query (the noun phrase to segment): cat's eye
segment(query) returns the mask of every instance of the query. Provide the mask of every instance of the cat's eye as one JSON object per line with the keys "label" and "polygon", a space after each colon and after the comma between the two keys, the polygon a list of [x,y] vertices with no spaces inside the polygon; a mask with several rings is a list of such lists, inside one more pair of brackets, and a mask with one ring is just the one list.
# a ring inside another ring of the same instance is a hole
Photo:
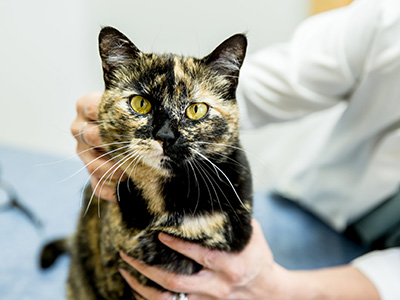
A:
{"label": "cat's eye", "polygon": [[186,109],[186,115],[189,119],[196,120],[200,119],[205,116],[208,111],[208,105],[204,103],[195,103],[191,105]]}
{"label": "cat's eye", "polygon": [[151,108],[151,104],[148,100],[141,96],[133,96],[130,100],[130,105],[134,111],[140,114],[146,114],[150,112]]}

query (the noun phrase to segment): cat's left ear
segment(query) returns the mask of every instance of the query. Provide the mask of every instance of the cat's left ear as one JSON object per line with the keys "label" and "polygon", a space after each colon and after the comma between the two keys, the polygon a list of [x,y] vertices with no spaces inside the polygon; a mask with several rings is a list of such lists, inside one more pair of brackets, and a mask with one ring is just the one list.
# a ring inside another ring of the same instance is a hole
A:
{"label": "cat's left ear", "polygon": [[244,60],[246,52],[247,44],[247,37],[243,34],[236,34],[229,38],[223,42],[210,54],[202,60],[212,69],[229,79],[236,85],[238,81],[239,72]]}

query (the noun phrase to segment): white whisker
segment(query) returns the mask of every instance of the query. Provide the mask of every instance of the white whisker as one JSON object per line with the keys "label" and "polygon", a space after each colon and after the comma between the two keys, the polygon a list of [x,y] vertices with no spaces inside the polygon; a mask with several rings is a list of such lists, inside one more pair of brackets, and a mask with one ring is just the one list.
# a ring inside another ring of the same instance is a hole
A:
{"label": "white whisker", "polygon": [[217,166],[206,157],[202,154],[196,150],[193,149],[193,151],[199,155],[201,157],[207,161],[212,165],[226,178],[228,182],[235,194],[237,198],[244,208],[249,212],[250,212],[248,208],[245,205],[237,193],[235,188],[234,187],[232,183],[225,173]]}
{"label": "white whisker", "polygon": [[[76,137],[83,135],[85,133],[90,130],[90,128],[86,128],[85,130],[80,130],[78,134],[73,135],[74,138],[78,138]],[[98,124],[94,127],[97,127],[101,124],[97,121],[92,121],[88,122],[85,122],[82,127],[81,129],[83,129],[84,126],[85,128],[85,125],[90,124],[96,124],[96,123]]]}
{"label": "white whisker", "polygon": [[[52,162],[51,162],[36,164],[35,167],[39,167],[61,163],[69,160],[75,158],[80,155],[90,151],[94,149],[99,149],[99,147],[97,146],[95,146],[79,152],[73,155],[63,159]],[[105,146],[118,144],[123,143],[131,143],[129,142],[113,142],[115,143],[104,144],[101,146]]]}
{"label": "white whisker", "polygon": [[[194,163],[193,166],[198,170],[200,175],[203,180],[203,181],[205,184],[209,194],[210,198],[211,208],[214,213],[213,203],[213,200],[210,189],[209,188],[207,182],[206,182],[200,169],[199,170],[199,166],[195,163],[195,161],[193,161]],[[195,213],[198,205],[198,201],[197,204],[193,213],[194,216]],[[205,174],[204,174],[205,176],[207,175]]]}
{"label": "white whisker", "polygon": [[79,173],[80,172],[85,169],[91,164],[100,159],[110,154],[115,152],[129,147],[130,142],[126,142],[129,143],[127,146],[121,147],[105,153],[97,157],[82,167],[77,171],[71,175],[64,179],[58,182],[61,183],[62,183],[68,180]]}
{"label": "white whisker", "polygon": [[[216,181],[210,174],[206,169],[203,170],[209,174],[211,179],[213,180],[218,188],[221,192],[231,208],[232,208],[232,210],[235,214],[238,220],[240,220],[240,219],[225,193],[224,191]],[[205,161],[201,160],[199,160],[199,164],[202,163],[204,163],[204,167],[205,166],[210,169],[211,169],[211,166],[207,165]],[[218,197],[218,200],[221,210],[223,210],[220,202]],[[218,179],[222,182],[222,181],[217,172]],[[215,167],[214,170],[215,171],[216,171]]]}
{"label": "white whisker", "polygon": [[[113,168],[115,169],[111,172],[110,172],[108,176],[104,179],[99,191],[100,196],[103,188],[108,179],[112,177],[116,172],[118,169],[122,168],[123,164],[127,161],[133,158],[137,154],[135,153],[131,153],[133,154],[129,155],[120,161],[114,163],[116,164],[110,168],[106,173],[108,173]],[[98,201],[98,216],[100,219],[100,201]],[[130,164],[133,163],[134,159],[128,166],[128,168]],[[123,172],[122,176],[124,174]]]}
{"label": "white whisker", "polygon": [[188,176],[188,189],[187,193],[186,198],[188,198],[190,194],[190,186],[191,188],[190,179],[190,175],[189,171],[190,171],[188,168],[186,161],[185,161],[183,165],[184,166]]}
{"label": "white whisker", "polygon": [[[135,153],[132,153],[131,158],[132,160],[126,168],[124,168],[124,170],[120,177],[119,178],[117,185],[117,200],[120,201],[119,187],[123,176],[134,162],[138,160],[136,159],[141,155],[137,152],[133,152]],[[134,169],[136,165],[137,164],[135,164]]]}
{"label": "white whisker", "polygon": [[[253,157],[257,163],[260,165],[255,167],[257,168],[260,166],[263,167],[268,170],[272,172],[273,168],[255,154],[249,151],[242,148],[229,145],[225,144],[206,142],[200,141],[195,142],[204,144],[213,145],[225,146],[229,148],[235,149],[243,152],[247,155]],[[254,180],[263,185],[265,184],[265,179],[263,179],[257,176],[256,173],[252,173],[252,176]],[[242,167],[244,168],[251,173],[250,169],[243,166]],[[211,152],[212,151],[208,149],[204,149],[205,151],[209,151]],[[213,154],[218,154],[217,151]],[[219,155],[223,155],[221,154],[219,154]]]}
{"label": "white whisker", "polygon": [[[139,164],[140,160],[144,159],[144,156],[139,154],[138,152],[138,158],[134,166],[130,172],[128,176],[130,178],[132,178],[132,173],[133,171],[136,172],[136,166]],[[130,188],[127,181],[128,192],[129,190],[130,194],[131,192]],[[134,175],[136,174],[135,172]]]}
{"label": "white whisker", "polygon": [[[194,161],[198,166],[204,173],[206,177],[210,183],[212,188],[214,192],[218,203],[220,207],[221,211],[223,211],[219,197],[217,192],[214,186],[213,182],[215,183],[225,197],[226,198],[225,194],[223,192],[219,186],[219,185],[208,171],[201,165],[201,161]],[[212,211],[214,211],[213,204],[211,201]],[[213,200],[212,198],[211,200]]]}
{"label": "white whisker", "polygon": [[267,168],[271,169],[271,167],[267,166],[264,161],[263,161],[255,154],[243,148],[230,145],[226,144],[209,142],[201,141],[196,141],[196,143],[212,145],[222,146],[230,148],[241,151],[253,157],[264,166]]}
{"label": "white whisker", "polygon": [[[84,186],[86,186],[92,175],[100,168],[104,165],[113,160],[113,158],[110,158],[110,159],[106,161],[103,163],[98,167],[91,173],[86,181]],[[96,185],[86,209],[84,215],[86,215],[89,207],[93,198],[94,194],[94,192],[96,189],[98,185],[101,181],[101,179],[105,176],[103,175],[102,177]],[[125,155],[125,154],[130,152],[130,150],[128,150],[114,157],[115,158],[120,156]],[[81,199],[83,199],[83,192],[82,190],[82,195]]]}
{"label": "white whisker", "polygon": [[196,194],[198,195],[197,199],[196,208],[197,208],[199,202],[200,196],[200,188],[197,177],[196,173],[192,164],[191,161],[187,160],[189,161],[186,162],[190,164],[188,165],[192,168],[195,179],[195,183],[197,186],[198,193]]}
{"label": "white whisker", "polygon": [[240,163],[236,160],[228,156],[218,152],[208,149],[203,149],[207,152],[215,156],[219,156],[224,158],[226,163],[228,161],[236,165],[244,169],[250,173],[250,169],[246,166]]}

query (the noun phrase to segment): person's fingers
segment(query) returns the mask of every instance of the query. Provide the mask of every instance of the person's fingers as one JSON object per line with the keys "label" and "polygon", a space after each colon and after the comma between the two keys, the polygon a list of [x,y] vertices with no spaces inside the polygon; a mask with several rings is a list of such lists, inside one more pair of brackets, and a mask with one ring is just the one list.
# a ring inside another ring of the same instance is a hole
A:
{"label": "person's fingers", "polygon": [[234,285],[240,285],[244,282],[248,281],[252,275],[250,274],[252,270],[249,266],[259,266],[262,260],[266,260],[270,254],[270,251],[264,237],[261,227],[257,221],[253,218],[252,223],[253,231],[252,236],[247,246],[239,253],[229,253],[221,251],[213,250],[170,236],[164,233],[160,233],[159,236],[160,241],[170,248],[192,259],[206,268],[220,274],[227,281]]}
{"label": "person's fingers", "polygon": [[[207,269],[219,274],[223,282],[228,282],[232,284],[241,284],[241,281],[247,280],[246,275],[245,277],[247,264],[251,259],[244,252],[238,253],[229,253],[216,250],[211,250],[207,248],[169,236],[161,232],[159,235],[160,240],[167,246],[176,251],[192,259],[202,265]],[[252,250],[251,254],[253,254]]]}
{"label": "person's fingers", "polygon": [[101,146],[102,142],[99,133],[97,118],[98,107],[102,94],[101,92],[94,92],[89,94],[85,95],[78,99],[76,107],[77,117],[71,125],[71,131],[74,137],[77,139],[78,143],[83,143],[92,146]]}
{"label": "person's fingers", "polygon": [[152,287],[147,287],[140,284],[137,280],[137,279],[130,275],[127,271],[123,269],[119,269],[120,272],[123,277],[127,282],[132,289],[143,298],[145,299],[152,300],[173,300],[175,295],[169,292],[163,292]]}
{"label": "person's fingers", "polygon": [[[178,293],[174,293],[166,291],[161,291],[151,287],[146,287],[142,285],[131,275],[127,271],[123,269],[119,269],[120,273],[127,282],[134,292],[136,297],[140,300],[173,300],[178,299]],[[188,300],[215,300],[216,298],[205,295],[189,294],[191,295],[187,295]]]}
{"label": "person's fingers", "polygon": [[218,265],[228,254],[228,253],[215,250],[211,250],[205,247],[173,237],[164,233],[160,233],[159,236],[160,241],[170,248],[192,259],[206,268],[218,270]]}
{"label": "person's fingers", "polygon": [[213,299],[238,298],[249,299],[246,294],[254,282],[254,280],[262,270],[271,269],[272,255],[263,235],[261,227],[257,221],[253,220],[252,223],[253,229],[253,233],[248,245],[239,253],[229,253],[215,250],[211,250],[196,244],[188,242],[162,234],[159,235],[160,239],[165,245],[194,260],[203,265],[204,267],[199,273],[191,275],[182,275],[167,271],[155,266],[149,266],[123,253],[120,253],[122,259],[143,275],[155,282],[165,289],[177,293],[187,293],[194,299]]}
{"label": "person's fingers", "polygon": [[144,298],[138,294],[139,293],[134,292],[134,295],[137,300],[148,300]]}
{"label": "person's fingers", "polygon": [[95,92],[85,95],[78,99],[76,107],[77,113],[77,117],[71,125],[71,132],[77,141],[77,152],[81,159],[84,163],[91,177],[91,183],[95,195],[103,199],[111,201],[116,201],[116,187],[118,183],[125,180],[127,176],[123,173],[125,172],[115,164],[107,153],[103,152],[103,144],[100,135],[98,123],[97,119],[98,107],[102,94],[101,92]]}
{"label": "person's fingers", "polygon": [[229,287],[226,283],[220,280],[221,279],[208,270],[203,269],[199,273],[191,275],[182,275],[166,271],[157,267],[147,265],[121,252],[120,255],[122,259],[134,268],[140,273],[158,284],[167,290],[177,293],[187,293],[193,295],[197,294],[204,295],[208,295],[209,298],[222,298],[230,292]]}
{"label": "person's fingers", "polygon": [[95,195],[103,199],[111,201],[116,201],[116,187],[118,183],[126,180],[127,176],[125,172],[115,164],[113,160],[106,153],[97,151],[97,150],[86,145],[78,141],[77,152],[84,164],[91,178],[91,183]]}
{"label": "person's fingers", "polygon": [[[239,253],[227,253],[222,251],[212,250],[197,244],[192,243],[169,235],[161,232],[159,236],[160,241],[170,248],[194,260],[205,267],[216,270],[221,269],[217,266],[221,265],[221,262],[226,261],[231,265],[232,259],[239,257]],[[252,223],[253,231],[251,239],[248,245],[242,252],[251,255],[251,251],[246,251],[249,245],[251,245],[253,241],[263,240],[264,238],[261,227],[257,221],[253,218]],[[220,267],[223,271],[226,266],[224,265]]]}
{"label": "person's fingers", "polygon": [[79,116],[86,121],[94,121],[98,120],[98,106],[101,99],[102,93],[103,92],[94,92],[87,94],[78,99],[76,108],[77,110],[78,116]]}
{"label": "person's fingers", "polygon": [[96,147],[101,148],[102,146],[102,141],[100,136],[99,129],[97,122],[90,122],[82,121],[82,119],[78,118],[71,124],[71,132],[76,139],[78,143],[82,143],[92,147]]}

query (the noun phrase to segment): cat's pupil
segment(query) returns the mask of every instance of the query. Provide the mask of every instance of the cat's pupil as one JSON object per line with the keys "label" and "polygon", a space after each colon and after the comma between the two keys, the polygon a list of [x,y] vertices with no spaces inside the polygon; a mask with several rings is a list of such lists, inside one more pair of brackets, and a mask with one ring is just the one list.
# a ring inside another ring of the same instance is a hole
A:
{"label": "cat's pupil", "polygon": [[140,105],[142,108],[144,105],[145,104],[143,99],[142,98]]}
{"label": "cat's pupil", "polygon": [[194,108],[194,112],[197,113],[198,112],[198,108],[197,104]]}

